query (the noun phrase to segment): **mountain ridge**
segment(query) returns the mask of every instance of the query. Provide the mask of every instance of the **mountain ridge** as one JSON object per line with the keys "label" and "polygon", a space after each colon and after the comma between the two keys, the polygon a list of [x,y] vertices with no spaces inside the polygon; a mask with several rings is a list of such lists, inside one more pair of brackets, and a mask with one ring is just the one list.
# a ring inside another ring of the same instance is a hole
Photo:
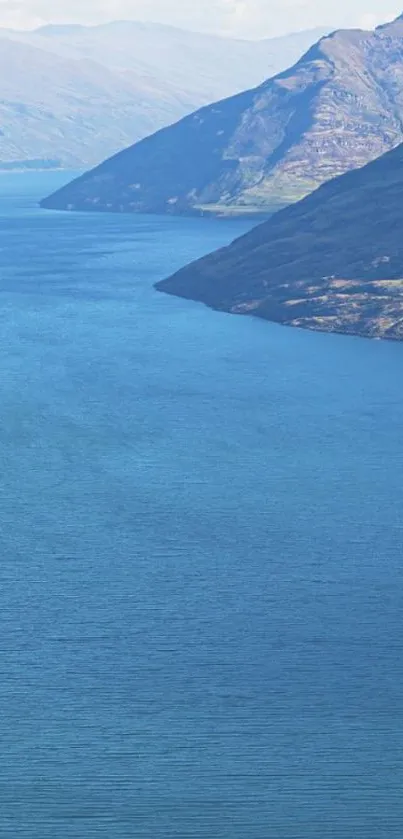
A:
{"label": "mountain ridge", "polygon": [[265,213],[302,197],[330,178],[366,163],[399,144],[403,139],[403,22],[399,19],[377,31],[339,30],[325,36],[308,50],[294,65],[253,88],[204,108],[183,119],[164,132],[147,138],[122,152],[126,174],[117,155],[45,201],[44,206],[67,209],[170,213]]}
{"label": "mountain ridge", "polygon": [[[61,167],[77,169],[90,167],[109,156],[217,98],[231,94],[248,85],[262,81],[272,64],[284,66],[289,50],[296,58],[310,36],[303,33],[294,40],[286,39],[276,44],[244,42],[177,30],[173,27],[117,22],[97,27],[54,26],[32,32],[0,30],[2,48],[0,98],[0,164],[40,158],[57,159]],[[22,112],[29,115],[25,123],[19,118]]]}

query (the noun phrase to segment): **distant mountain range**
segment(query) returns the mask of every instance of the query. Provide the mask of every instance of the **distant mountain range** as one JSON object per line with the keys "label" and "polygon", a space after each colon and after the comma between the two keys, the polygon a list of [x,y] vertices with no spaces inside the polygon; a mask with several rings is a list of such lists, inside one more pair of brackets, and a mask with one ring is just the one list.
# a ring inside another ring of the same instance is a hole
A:
{"label": "distant mountain range", "polygon": [[316,30],[266,41],[254,42],[234,40],[182,31],[171,27],[122,21],[95,27],[73,26],[48,26],[31,33],[0,29],[0,169],[25,166],[57,166],[67,168],[87,168],[134,142],[179,119],[202,105],[254,85],[296,60],[318,35]]}
{"label": "distant mountain range", "polygon": [[214,308],[239,314],[249,314],[288,325],[324,331],[403,340],[403,144],[366,166],[330,181],[300,202],[288,207],[229,246],[188,266],[156,286],[162,291],[203,302]]}
{"label": "distant mountain range", "polygon": [[169,213],[217,212],[262,213],[298,199],[332,177],[365,164],[403,141],[403,17],[374,31],[342,30],[321,39],[290,69],[265,82],[258,87],[204,108],[118,154],[44,202],[44,206],[65,209]]}

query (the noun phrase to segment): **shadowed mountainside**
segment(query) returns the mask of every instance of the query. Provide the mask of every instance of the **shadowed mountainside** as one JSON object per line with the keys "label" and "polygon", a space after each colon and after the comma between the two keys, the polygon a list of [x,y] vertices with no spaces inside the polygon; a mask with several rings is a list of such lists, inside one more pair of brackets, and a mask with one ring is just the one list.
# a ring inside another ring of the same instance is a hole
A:
{"label": "shadowed mountainside", "polygon": [[229,246],[190,265],[157,285],[158,290],[203,302],[216,309],[239,314],[250,314],[284,324],[323,331],[347,333],[371,337],[403,339],[403,144],[363,168],[350,172],[327,183],[298,203],[286,208]]}

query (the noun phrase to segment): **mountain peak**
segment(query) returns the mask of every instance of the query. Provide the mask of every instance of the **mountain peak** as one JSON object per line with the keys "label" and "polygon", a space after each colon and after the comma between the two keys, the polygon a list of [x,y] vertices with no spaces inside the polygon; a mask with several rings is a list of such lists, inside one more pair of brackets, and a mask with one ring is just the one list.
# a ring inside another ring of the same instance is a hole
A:
{"label": "mountain peak", "polygon": [[279,206],[294,202],[334,176],[364,165],[403,141],[403,95],[403,63],[403,56],[397,46],[402,39],[399,20],[382,33],[362,30],[339,30],[320,40],[292,67],[253,89],[206,107],[122,152],[45,202],[48,207],[166,213],[267,213]]}
{"label": "mountain peak", "polygon": [[379,25],[376,29],[376,31],[382,31],[395,28],[397,27],[401,27],[403,24],[403,11],[402,13],[392,20],[384,24]]}

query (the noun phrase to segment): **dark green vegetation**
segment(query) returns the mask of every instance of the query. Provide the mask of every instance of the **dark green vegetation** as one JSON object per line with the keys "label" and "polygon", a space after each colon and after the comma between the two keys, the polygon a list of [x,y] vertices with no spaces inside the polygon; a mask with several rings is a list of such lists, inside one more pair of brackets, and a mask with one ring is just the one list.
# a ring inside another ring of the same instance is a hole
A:
{"label": "dark green vegetation", "polygon": [[203,302],[216,309],[243,314],[251,314],[280,323],[324,331],[342,332],[372,337],[403,339],[403,144],[361,169],[350,172],[327,183],[300,202],[281,211],[229,246],[198,261],[157,285],[160,290]]}
{"label": "dark green vegetation", "polygon": [[331,177],[361,166],[403,141],[403,18],[374,31],[340,31],[322,39],[293,67],[254,89],[207,107],[122,152],[44,201],[45,208],[170,213],[215,212],[260,213],[297,200]]}

